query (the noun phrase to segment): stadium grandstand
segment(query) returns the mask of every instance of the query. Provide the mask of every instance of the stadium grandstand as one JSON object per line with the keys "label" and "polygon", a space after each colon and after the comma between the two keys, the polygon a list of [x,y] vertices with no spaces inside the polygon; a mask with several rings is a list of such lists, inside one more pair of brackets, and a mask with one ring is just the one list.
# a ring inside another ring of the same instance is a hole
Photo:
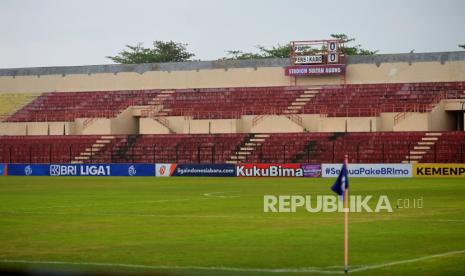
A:
{"label": "stadium grandstand", "polygon": [[199,1],[107,0],[59,1],[5,0],[0,5],[0,275],[33,276],[160,275],[213,276],[338,275],[465,275],[465,0],[395,1],[356,1],[254,0],[250,1],[208,0]]}
{"label": "stadium grandstand", "polygon": [[284,59],[200,61],[154,64],[0,69],[0,162],[5,163],[295,163],[340,163],[347,152],[352,163],[463,163],[465,158],[464,106],[465,102],[465,52],[442,52],[437,53],[389,54],[345,57],[342,74],[297,76],[292,74],[293,59]]}

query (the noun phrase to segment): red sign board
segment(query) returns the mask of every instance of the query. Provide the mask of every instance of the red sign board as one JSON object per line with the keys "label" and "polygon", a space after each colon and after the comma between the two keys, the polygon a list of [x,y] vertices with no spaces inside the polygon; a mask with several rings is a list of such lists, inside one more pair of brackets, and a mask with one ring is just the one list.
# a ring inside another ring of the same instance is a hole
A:
{"label": "red sign board", "polygon": [[299,65],[289,66],[285,68],[285,76],[318,76],[335,75],[339,75],[344,74],[345,70],[345,64],[335,64],[331,65]]}

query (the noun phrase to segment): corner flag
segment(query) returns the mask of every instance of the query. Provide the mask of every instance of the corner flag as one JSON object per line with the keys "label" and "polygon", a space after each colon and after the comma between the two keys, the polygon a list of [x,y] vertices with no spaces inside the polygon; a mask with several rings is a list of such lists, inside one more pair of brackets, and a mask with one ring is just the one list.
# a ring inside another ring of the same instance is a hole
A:
{"label": "corner flag", "polygon": [[349,269],[349,246],[348,242],[349,236],[348,237],[349,228],[348,230],[349,218],[349,190],[348,167],[348,157],[349,156],[345,155],[345,159],[339,175],[337,179],[333,185],[332,184],[331,190],[338,194],[338,195],[342,197],[344,206],[344,273],[347,274]]}
{"label": "corner flag", "polygon": [[333,185],[332,184],[331,190],[338,194],[339,196],[344,197],[344,194],[345,192],[349,187],[348,173],[347,166],[347,162],[344,162],[340,173],[337,179]]}

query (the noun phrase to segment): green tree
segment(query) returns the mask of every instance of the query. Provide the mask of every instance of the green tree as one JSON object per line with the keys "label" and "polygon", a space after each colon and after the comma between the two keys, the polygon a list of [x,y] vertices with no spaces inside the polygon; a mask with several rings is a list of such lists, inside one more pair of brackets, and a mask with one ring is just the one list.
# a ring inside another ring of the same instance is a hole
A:
{"label": "green tree", "polygon": [[180,43],[172,41],[165,42],[163,41],[153,41],[153,48],[145,48],[141,42],[134,46],[127,45],[125,50],[121,51],[118,55],[114,56],[106,56],[115,63],[128,64],[150,63],[171,62],[178,62],[187,61],[195,55],[187,51],[186,48],[187,44]]}
{"label": "green tree", "polygon": [[459,44],[458,47],[465,49],[465,44]]}
{"label": "green tree", "polygon": [[228,50],[227,52],[229,56],[230,57],[224,57],[221,59],[226,60],[238,60],[255,59],[259,59],[263,57],[260,54],[256,53],[244,52],[240,50]]}
{"label": "green tree", "polygon": [[360,44],[358,44],[351,46],[346,45],[348,44],[352,44],[355,40],[355,38],[350,38],[345,34],[333,34],[329,35],[333,38],[338,39],[343,43],[344,43],[344,47],[342,47],[341,51],[348,55],[372,55],[376,54],[379,50],[374,50],[374,51],[366,49],[363,49]]}
{"label": "green tree", "polygon": [[261,46],[257,46],[257,47],[265,58],[286,58],[290,57],[292,49],[290,44],[283,45],[277,44],[279,45],[268,48]]}
{"label": "green tree", "polygon": [[223,57],[222,60],[239,60],[252,59],[275,58],[286,58],[290,57],[291,50],[291,46],[289,44],[283,45],[277,44],[279,45],[268,48],[261,46],[255,46],[259,50],[258,53],[245,52],[238,50],[231,50],[227,51],[229,57]]}
{"label": "green tree", "polygon": [[[292,50],[290,44],[281,45],[279,44],[270,48],[265,47],[260,45],[256,47],[259,51],[256,53],[249,52],[245,52],[238,50],[233,50],[227,51],[229,56],[221,58],[224,60],[236,60],[251,59],[274,58],[286,58],[290,57]],[[345,34],[331,34],[331,38],[339,39],[344,45],[341,50],[348,55],[372,55],[376,54],[379,50],[372,50],[364,49],[360,44],[352,45],[356,38],[350,38]],[[308,53],[309,54],[315,53],[325,49],[323,45],[321,49],[309,48]]]}

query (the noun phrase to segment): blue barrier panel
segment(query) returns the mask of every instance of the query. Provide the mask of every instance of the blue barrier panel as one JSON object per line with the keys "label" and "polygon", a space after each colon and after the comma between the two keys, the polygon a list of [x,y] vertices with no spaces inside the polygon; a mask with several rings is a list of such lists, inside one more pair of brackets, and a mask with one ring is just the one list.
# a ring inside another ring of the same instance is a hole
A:
{"label": "blue barrier panel", "polygon": [[155,176],[155,165],[153,164],[112,164],[111,166],[112,172],[111,176]]}
{"label": "blue barrier panel", "polygon": [[47,176],[49,175],[49,171],[50,165],[46,164],[8,164],[8,175],[19,176]]}
{"label": "blue barrier panel", "polygon": [[0,176],[4,176],[5,172],[5,165],[4,164],[0,164]]}
{"label": "blue barrier panel", "polygon": [[8,167],[10,175],[41,176],[155,176],[155,166],[152,164],[10,164]]}
{"label": "blue barrier panel", "polygon": [[236,176],[236,168],[234,164],[177,164],[173,172],[172,176],[215,176],[219,177],[228,176]]}

